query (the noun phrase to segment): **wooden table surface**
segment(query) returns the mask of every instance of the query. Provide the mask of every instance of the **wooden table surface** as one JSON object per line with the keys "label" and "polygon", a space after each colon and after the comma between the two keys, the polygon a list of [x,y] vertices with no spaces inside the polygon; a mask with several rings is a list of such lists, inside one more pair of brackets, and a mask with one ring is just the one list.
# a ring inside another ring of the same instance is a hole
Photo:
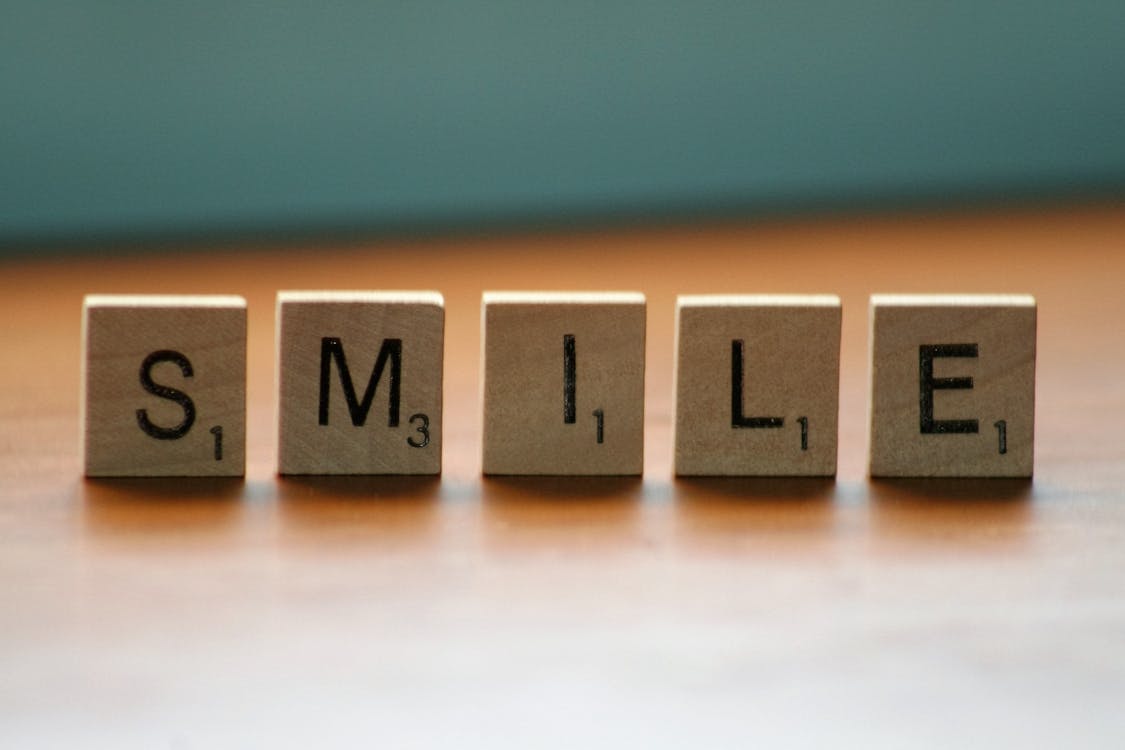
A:
{"label": "wooden table surface", "polygon": [[[217,248],[200,252],[10,261],[0,267],[0,743],[4,747],[173,747],[343,745],[741,747],[756,739],[789,746],[1123,746],[1125,728],[1125,206],[1102,206],[1002,213],[830,219],[322,246]],[[273,294],[286,288],[434,288],[447,296],[444,474],[439,480],[395,478],[279,479],[275,476]],[[866,478],[867,295],[872,292],[1031,292],[1040,302],[1035,481],[871,481]],[[83,480],[78,473],[78,388],[81,297],[93,292],[237,293],[249,299],[248,475],[244,480]],[[708,292],[835,292],[844,300],[838,480],[674,480],[670,477],[674,294]],[[484,479],[480,478],[479,301],[483,289],[627,289],[648,294],[646,462],[643,479]]]}

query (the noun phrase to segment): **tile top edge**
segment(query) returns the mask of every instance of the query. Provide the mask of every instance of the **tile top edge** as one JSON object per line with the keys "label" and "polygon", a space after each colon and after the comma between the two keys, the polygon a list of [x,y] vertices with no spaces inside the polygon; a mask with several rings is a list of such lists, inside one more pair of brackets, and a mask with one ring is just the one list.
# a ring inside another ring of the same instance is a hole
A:
{"label": "tile top edge", "polygon": [[916,307],[939,306],[980,306],[1033,307],[1037,305],[1034,296],[1026,294],[872,294],[869,302],[873,306],[893,306]]}
{"label": "tile top edge", "polygon": [[564,304],[568,303],[581,304],[644,304],[646,300],[645,295],[639,292],[622,292],[618,291],[596,292],[589,291],[573,292],[548,291],[544,292],[524,291],[484,291],[482,295],[482,303],[487,304],[495,303],[538,304]]}
{"label": "tile top edge", "polygon": [[89,308],[97,307],[114,308],[147,307],[175,307],[184,306],[214,308],[246,307],[247,303],[244,297],[236,295],[168,295],[146,294],[89,294],[84,296],[84,307]]}
{"label": "tile top edge", "polygon": [[677,296],[677,307],[761,306],[785,306],[804,307],[809,306],[838,307],[842,304],[838,295],[826,294],[693,294]]}
{"label": "tile top edge", "polygon": [[277,294],[277,303],[404,303],[444,305],[444,297],[440,292],[429,290],[279,290]]}

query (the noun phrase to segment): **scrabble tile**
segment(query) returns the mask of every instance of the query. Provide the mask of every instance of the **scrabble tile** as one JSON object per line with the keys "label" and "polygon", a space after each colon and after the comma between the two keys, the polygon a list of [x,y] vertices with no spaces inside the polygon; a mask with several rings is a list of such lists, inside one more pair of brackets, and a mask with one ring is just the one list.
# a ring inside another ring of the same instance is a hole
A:
{"label": "scrabble tile", "polygon": [[442,377],[444,334],[444,301],[438,292],[280,292],[277,297],[279,474],[440,474],[442,442]]}
{"label": "scrabble tile", "polygon": [[840,298],[826,295],[691,295],[678,297],[676,314],[675,429],[675,470],[677,475],[760,476],[832,476],[836,472],[841,316]]}
{"label": "scrabble tile", "polygon": [[483,472],[489,474],[568,475],[638,475],[643,469],[645,330],[645,297],[638,293],[492,293],[484,293],[482,305],[483,371]]}
{"label": "scrabble tile", "polygon": [[878,477],[1031,477],[1033,465],[1036,334],[1036,303],[1032,297],[1020,295],[874,295],[870,305],[871,347],[870,475]]}
{"label": "scrabble tile", "polygon": [[246,301],[238,296],[207,296],[88,295],[84,300],[82,400],[85,475],[90,476],[240,476],[245,474],[246,372]]}

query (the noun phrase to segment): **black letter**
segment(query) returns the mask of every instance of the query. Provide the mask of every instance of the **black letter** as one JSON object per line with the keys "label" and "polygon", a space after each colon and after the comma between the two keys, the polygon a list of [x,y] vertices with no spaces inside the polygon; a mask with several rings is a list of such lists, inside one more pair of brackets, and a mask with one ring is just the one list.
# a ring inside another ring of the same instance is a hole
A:
{"label": "black letter", "polygon": [[731,416],[732,428],[779,428],[783,426],[783,417],[743,417],[744,360],[744,340],[732,340],[731,353]]}
{"label": "black letter", "polygon": [[933,415],[934,403],[934,390],[943,389],[973,389],[973,377],[965,377],[933,378],[933,358],[938,357],[955,357],[976,358],[978,354],[978,345],[973,343],[967,344],[923,345],[919,346],[920,375],[920,430],[922,434],[967,433],[979,433],[979,424],[977,419],[959,420],[935,420]]}
{"label": "black letter", "polygon": [[169,350],[160,350],[149,354],[143,361],[140,370],[140,383],[146,392],[178,403],[184,411],[184,418],[176,427],[166,428],[155,425],[149,420],[146,409],[137,409],[136,414],[137,422],[142,431],[151,437],[162,440],[172,440],[181,438],[187,434],[195,420],[195,407],[191,398],[181,391],[154,383],[151,374],[152,367],[161,362],[171,362],[178,365],[184,377],[193,377],[193,369],[189,360],[181,353]]}
{"label": "black letter", "polygon": [[564,353],[564,424],[576,424],[576,356],[575,337],[571,334],[565,334],[563,343]]}
{"label": "black letter", "polygon": [[397,427],[399,423],[402,339],[384,339],[378,355],[362,401],[358,402],[341,342],[338,338],[324,337],[322,343],[319,394],[319,425],[327,425],[329,416],[329,381],[331,360],[335,358],[353,426],[363,426],[372,404],[376,389],[389,357],[391,362],[388,427]]}

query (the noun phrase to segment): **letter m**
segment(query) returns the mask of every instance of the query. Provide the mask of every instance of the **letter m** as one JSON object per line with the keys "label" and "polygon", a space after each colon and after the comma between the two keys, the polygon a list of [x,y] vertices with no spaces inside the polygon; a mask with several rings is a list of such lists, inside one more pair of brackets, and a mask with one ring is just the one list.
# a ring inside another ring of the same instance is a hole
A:
{"label": "letter m", "polygon": [[327,425],[329,420],[329,386],[331,363],[335,359],[352,424],[357,427],[364,425],[373,402],[376,390],[389,360],[390,362],[388,427],[397,427],[399,423],[402,339],[384,339],[378,354],[361,402],[358,400],[341,341],[333,337],[323,337],[321,349],[319,393],[319,425]]}

